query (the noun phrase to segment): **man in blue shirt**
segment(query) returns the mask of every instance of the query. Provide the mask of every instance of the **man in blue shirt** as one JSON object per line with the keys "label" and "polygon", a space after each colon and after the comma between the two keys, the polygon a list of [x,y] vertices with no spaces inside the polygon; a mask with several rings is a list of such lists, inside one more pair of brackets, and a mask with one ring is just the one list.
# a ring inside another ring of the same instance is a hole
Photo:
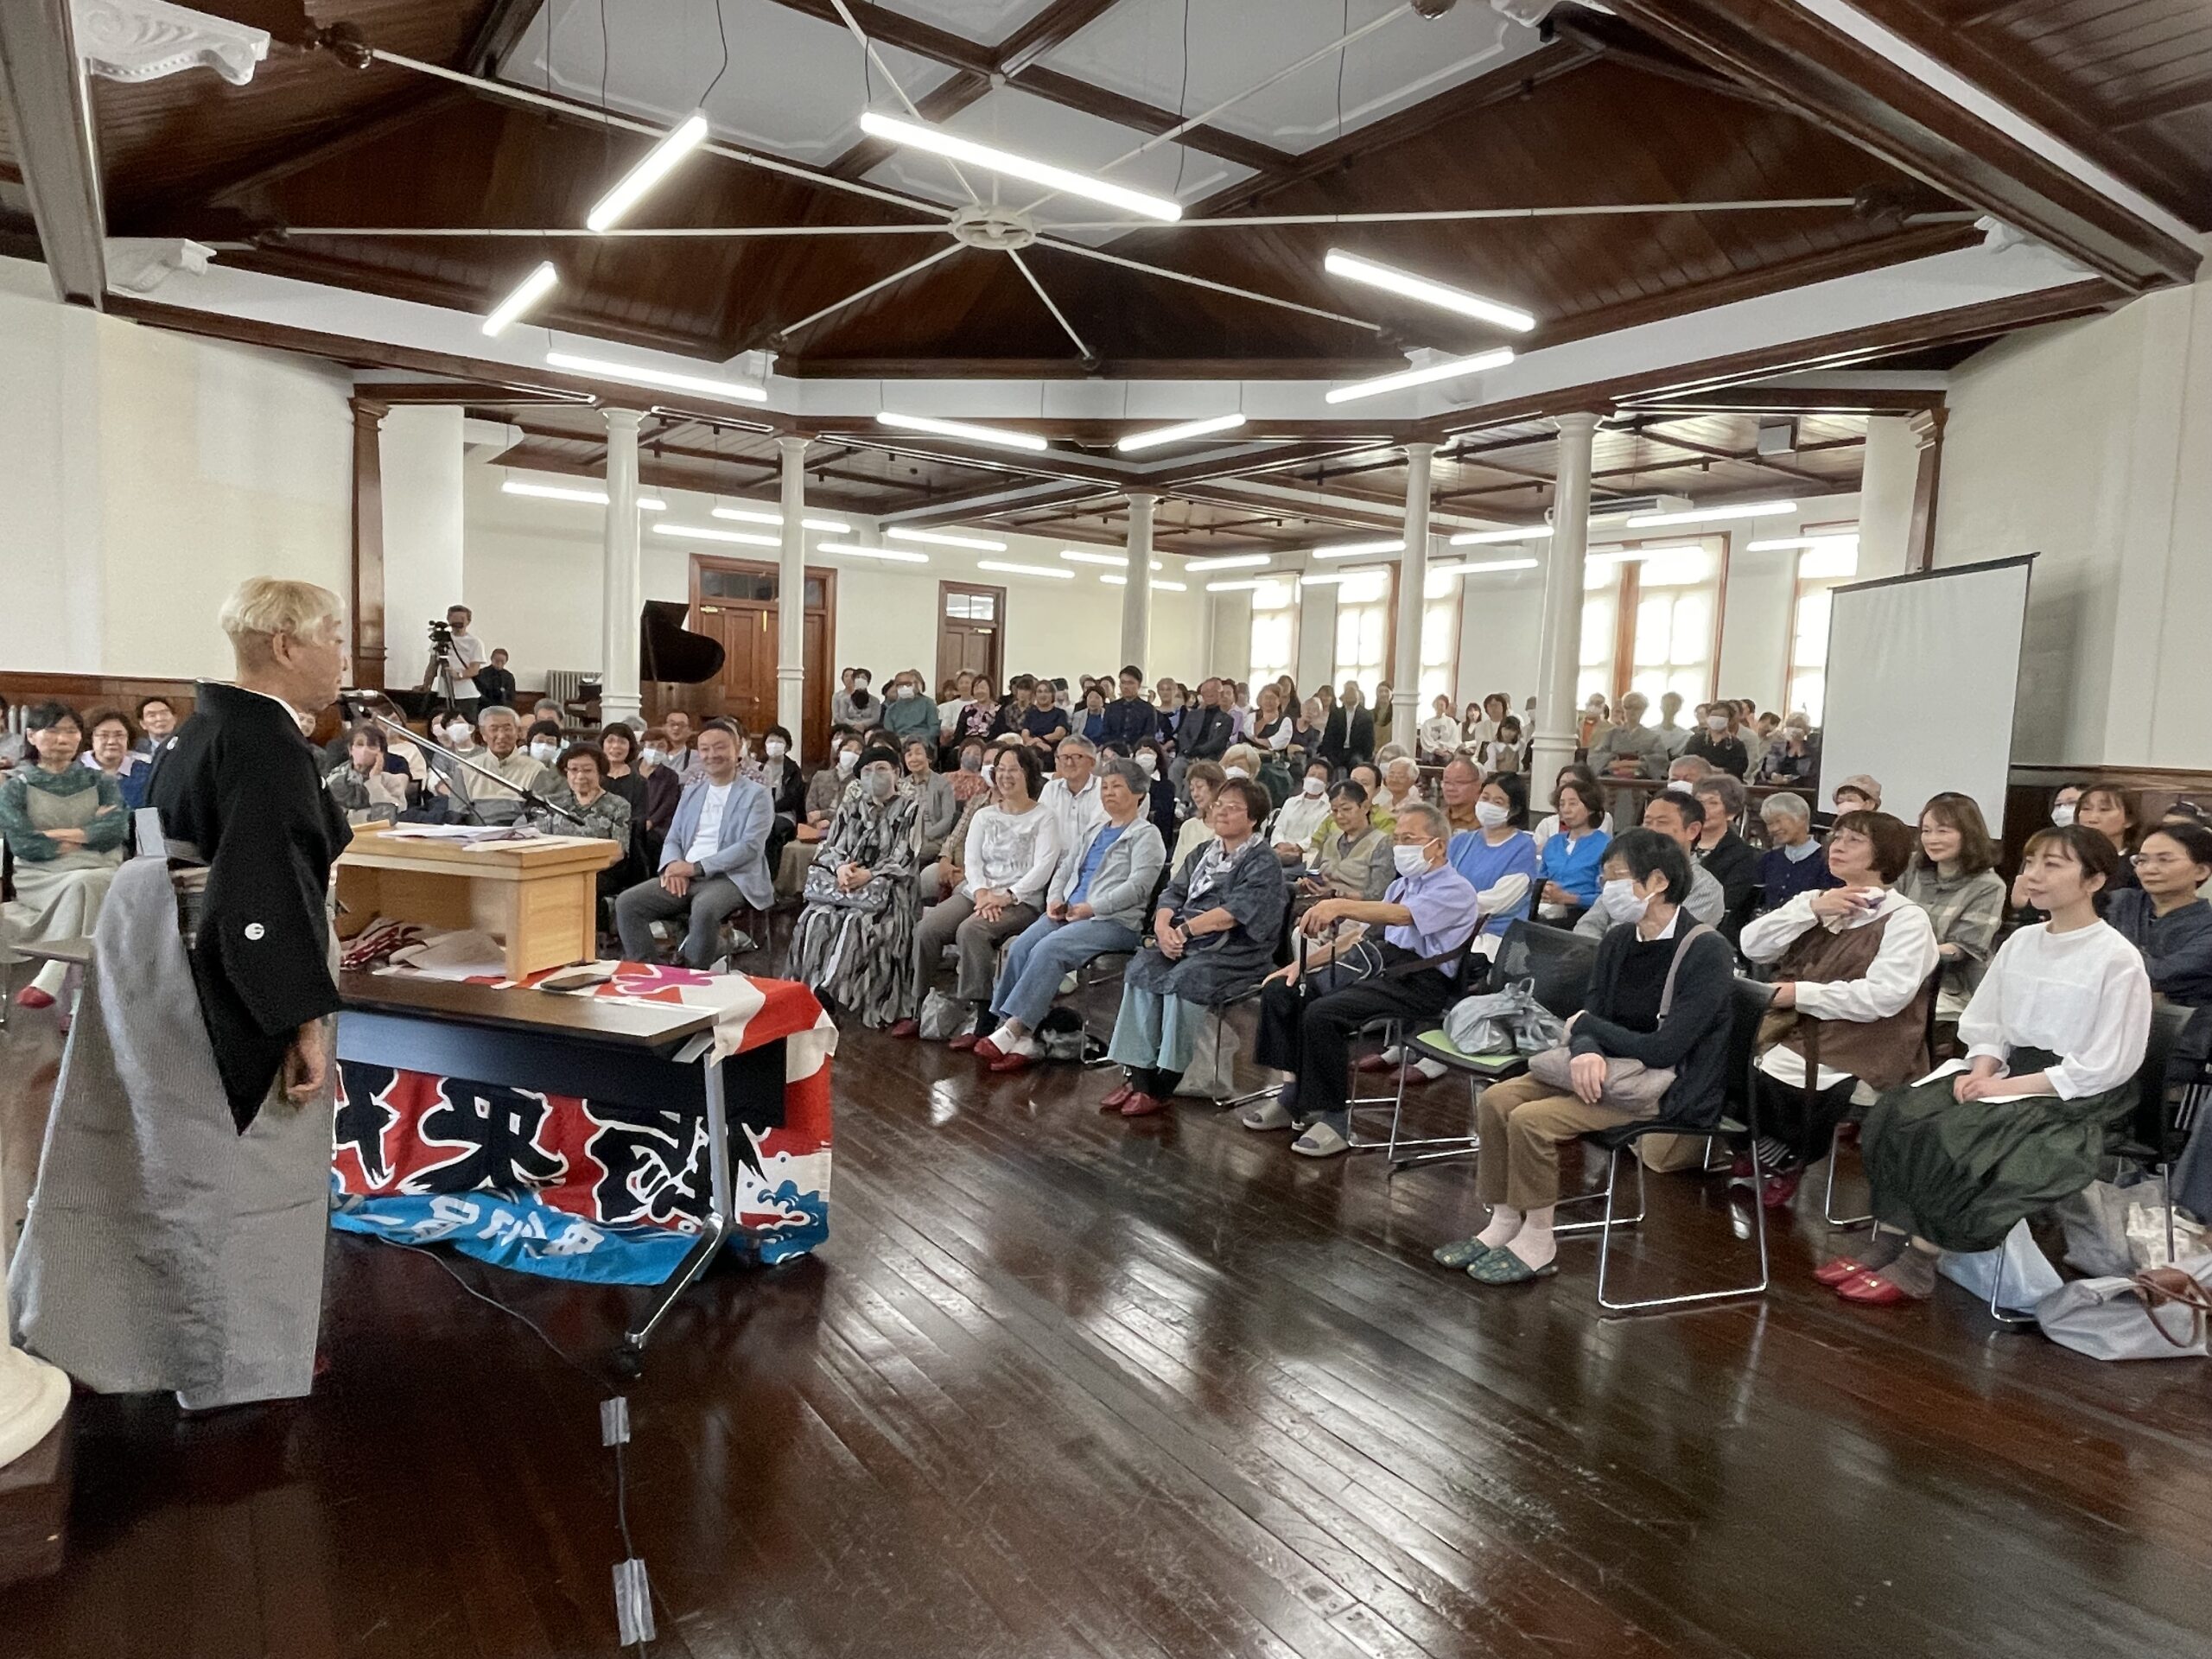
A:
{"label": "man in blue shirt", "polygon": [[1103,742],[1127,742],[1132,748],[1144,739],[1158,735],[1159,714],[1143,696],[1141,671],[1134,664],[1122,668],[1118,677],[1119,696],[1106,704]]}
{"label": "man in blue shirt", "polygon": [[1436,806],[1416,801],[1400,810],[1395,830],[1394,861],[1400,874],[1379,902],[1328,899],[1309,909],[1300,925],[1309,937],[1332,936],[1328,944],[1306,951],[1303,971],[1296,962],[1270,976],[1263,984],[1255,1058],[1291,1076],[1275,1099],[1246,1109],[1239,1120],[1249,1129],[1304,1126],[1291,1150],[1317,1159],[1350,1150],[1347,1085],[1352,1039],[1375,1018],[1428,1019],[1441,1013],[1458,995],[1459,955],[1469,946],[1481,917],[1477,891],[1448,861],[1449,822]]}

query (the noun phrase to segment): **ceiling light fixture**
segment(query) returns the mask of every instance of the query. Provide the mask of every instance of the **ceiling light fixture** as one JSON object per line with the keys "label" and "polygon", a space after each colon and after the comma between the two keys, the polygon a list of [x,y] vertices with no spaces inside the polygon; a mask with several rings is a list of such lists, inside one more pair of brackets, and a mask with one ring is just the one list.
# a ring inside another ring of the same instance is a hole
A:
{"label": "ceiling light fixture", "polygon": [[1324,545],[1311,550],[1311,557],[1326,560],[1402,553],[1406,548],[1403,538],[1361,541]]}
{"label": "ceiling light fixture", "polygon": [[1184,567],[1187,571],[1195,572],[1221,569],[1264,568],[1271,564],[1271,556],[1264,554],[1248,554],[1187,560]]}
{"label": "ceiling light fixture", "polygon": [[1300,588],[1339,585],[1345,582],[1352,573],[1321,573],[1300,575],[1297,580],[1297,585]]}
{"label": "ceiling light fixture", "polygon": [[1004,552],[1008,545],[1001,541],[900,527],[889,527],[883,532],[891,538],[990,552]]}
{"label": "ceiling light fixture", "polygon": [[1451,359],[1329,391],[1324,397],[1326,403],[1337,404],[1483,372],[1512,363],[1516,355],[1510,348],[1500,348],[1465,357]]}
{"label": "ceiling light fixture", "polygon": [[1241,427],[1245,423],[1247,416],[1240,412],[1197,420],[1130,435],[1118,441],[1116,447],[1120,453],[1134,453]]}
{"label": "ceiling light fixture", "polygon": [[[1188,591],[1186,584],[1169,581],[1155,579],[1150,585],[1153,589],[1176,592]],[[1126,586],[1128,582],[1126,575],[1102,575],[1098,580],[1103,583],[1117,586]]]}
{"label": "ceiling light fixture", "polygon": [[765,388],[725,378],[695,375],[566,353],[549,351],[543,359],[548,366],[641,385],[693,392],[713,398],[765,403],[768,395]]}
{"label": "ceiling light fixture", "polygon": [[[604,506],[609,502],[605,490],[577,486],[563,486],[538,484],[509,479],[502,482],[502,492],[508,494],[582,503]],[[667,502],[658,498],[641,496],[638,499],[639,509],[647,512],[666,511]]]}
{"label": "ceiling light fixture", "polygon": [[1541,562],[1533,557],[1522,558],[1484,560],[1429,566],[1430,574],[1444,573],[1456,577],[1481,573],[1537,569]]}
{"label": "ceiling light fixture", "polygon": [[930,562],[928,555],[904,550],[877,547],[869,547],[842,543],[823,542],[817,544],[816,552],[866,557],[887,561],[913,563],[926,563]]}
{"label": "ceiling light fixture", "polygon": [[760,547],[780,548],[780,537],[752,532],[720,530],[709,527],[672,524],[663,524],[653,526],[654,533],[675,538],[701,540]]}
{"label": "ceiling light fixture", "polygon": [[1854,532],[1824,536],[1758,540],[1749,543],[1745,550],[1751,552],[1796,550],[1819,550],[1846,546],[1856,546],[1859,538]]}
{"label": "ceiling light fixture", "polygon": [[[734,521],[780,526],[785,523],[784,517],[780,512],[716,505],[711,511],[712,516]],[[803,517],[801,522],[804,529],[835,534],[849,534],[852,527],[844,521]]]}
{"label": "ceiling light fixture", "polygon": [[1665,555],[1689,553],[1703,553],[1706,550],[1697,543],[1632,549],[1615,549],[1588,553],[1586,563],[1623,563],[1638,562]]}
{"label": "ceiling light fixture", "polygon": [[918,149],[1006,175],[1023,179],[1061,193],[1077,195],[1170,223],[1181,219],[1183,209],[1179,203],[963,138],[937,126],[911,123],[867,111],[859,119],[862,131],[874,137]]}
{"label": "ceiling light fixture", "polygon": [[1209,582],[1205,591],[1211,593],[1255,591],[1262,586],[1271,584],[1274,579],[1270,578],[1264,582],[1260,579],[1233,580]]}
{"label": "ceiling light fixture", "polygon": [[[1061,559],[1074,563],[1108,566],[1124,569],[1128,568],[1128,561],[1126,556],[1065,548],[1059,554]],[[1155,571],[1164,569],[1164,563],[1157,559],[1149,560],[1149,568]]]}
{"label": "ceiling light fixture", "polygon": [[1550,524],[1538,524],[1524,528],[1465,532],[1450,536],[1447,544],[1454,546],[1503,544],[1552,537],[1555,531]]}
{"label": "ceiling light fixture", "polygon": [[558,284],[558,274],[550,262],[543,262],[526,276],[483,321],[480,330],[486,336],[497,336]]}
{"label": "ceiling light fixture", "polygon": [[1030,434],[949,420],[882,410],[876,416],[879,424],[1041,454],[1049,447],[1046,438]]}
{"label": "ceiling light fixture", "polygon": [[1695,509],[1684,512],[1638,513],[1625,519],[1625,528],[1638,529],[1677,525],[1709,521],[1770,516],[1796,512],[1798,505],[1794,500],[1775,499]]}
{"label": "ceiling light fixture", "polygon": [[1026,575],[1052,579],[1073,581],[1076,572],[1056,568],[1015,563],[978,560],[977,569],[1001,573]]}
{"label": "ceiling light fixture", "polygon": [[639,160],[592,209],[585,219],[588,229],[601,233],[613,226],[708,136],[709,125],[702,113],[695,112],[670,131]]}
{"label": "ceiling light fixture", "polygon": [[1535,328],[1535,318],[1526,311],[1333,248],[1325,257],[1325,270],[1331,275],[1357,281],[1520,333]]}

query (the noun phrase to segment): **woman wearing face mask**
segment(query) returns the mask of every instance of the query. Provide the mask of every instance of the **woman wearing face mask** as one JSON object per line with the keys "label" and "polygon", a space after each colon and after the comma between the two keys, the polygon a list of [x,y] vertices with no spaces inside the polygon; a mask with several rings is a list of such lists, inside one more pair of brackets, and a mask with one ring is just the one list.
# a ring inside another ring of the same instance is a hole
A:
{"label": "woman wearing face mask", "polygon": [[[1510,877],[1522,877],[1532,887],[1540,875],[1535,840],[1526,829],[1526,783],[1517,773],[1499,773],[1485,778],[1476,802],[1477,830],[1453,835],[1450,846],[1450,861],[1484,898],[1484,937],[1491,939],[1502,935],[1514,916],[1527,914],[1527,905],[1510,902],[1510,893],[1495,891]],[[1496,947],[1484,946],[1486,954]]]}
{"label": "woman wearing face mask", "polygon": [[385,772],[386,748],[380,729],[365,725],[356,728],[349,735],[347,761],[330,770],[324,779],[326,790],[352,823],[367,821],[395,822],[408,805],[406,775]]}
{"label": "woman wearing face mask", "polygon": [[906,742],[919,739],[934,755],[938,721],[936,707],[927,696],[925,684],[918,671],[910,670],[894,677],[881,721],[902,752]]}
{"label": "woman wearing face mask", "polygon": [[664,728],[652,727],[640,733],[637,769],[643,784],[643,806],[633,805],[632,818],[639,831],[638,854],[647,870],[658,868],[662,846],[682,798],[682,782],[671,761],[670,738]]}
{"label": "woman wearing face mask", "polygon": [[[1646,1116],[1677,1114],[1723,1092],[1728,1063],[1733,958],[1724,939],[1681,910],[1692,880],[1687,853],[1666,836],[1640,828],[1625,831],[1607,848],[1604,880],[1627,885],[1634,919],[1610,928],[1599,946],[1588,992],[1567,1030],[1570,1093],[1529,1075],[1490,1086],[1478,1098],[1478,1192],[1491,1216],[1483,1231],[1436,1249],[1434,1258],[1488,1286],[1522,1283],[1554,1272],[1559,1146],[1591,1131],[1613,1128]],[[1630,1106],[1605,1095],[1609,1060],[1632,1059],[1675,1077],[1656,1106]]]}
{"label": "woman wearing face mask", "polygon": [[860,737],[849,734],[834,741],[830,762],[817,770],[809,784],[804,804],[809,824],[825,829],[855,782],[861,751]]}
{"label": "woman wearing face mask", "polygon": [[901,754],[906,772],[899,786],[917,798],[915,824],[918,868],[934,862],[940,855],[944,842],[959,815],[961,804],[954,792],[951,779],[932,770],[931,748],[924,740],[909,738]]}
{"label": "woman wearing face mask", "polygon": [[1281,807],[1267,833],[1277,856],[1293,874],[1301,871],[1314,850],[1314,842],[1329,817],[1328,786],[1329,772],[1325,764],[1316,761],[1306,768],[1299,793]]}
{"label": "woman wearing face mask", "polygon": [[555,722],[549,720],[540,720],[531,722],[526,735],[527,748],[531,758],[550,771],[555,768],[563,748],[562,728]]}
{"label": "woman wearing face mask", "polygon": [[899,787],[899,755],[885,746],[855,755],[852,785],[843,794],[804,878],[805,905],[794,925],[789,952],[790,976],[807,984],[839,1014],[849,1014],[874,1030],[895,1022],[911,1001],[918,908],[914,827],[919,797]]}
{"label": "woman wearing face mask", "polygon": [[858,729],[876,723],[883,717],[882,703],[869,691],[873,676],[867,669],[850,670],[849,689],[834,694],[832,699],[832,720],[836,724]]}
{"label": "woman wearing face mask", "polygon": [[1785,719],[1774,739],[1768,745],[1757,770],[1757,781],[1767,784],[1809,784],[1817,777],[1819,764],[1818,747],[1808,716],[1794,713]]}
{"label": "woman wearing face mask", "polygon": [[1977,803],[1969,796],[1947,791],[1929,799],[1920,817],[1920,849],[1898,884],[1898,891],[1929,911],[1942,961],[1936,1009],[1939,1049],[1979,986],[2005,920],[2007,900],[2006,886],[1993,868],[1998,856]]}
{"label": "woman wearing face mask", "polygon": [[1734,703],[1724,701],[1708,705],[1700,728],[1685,743],[1683,754],[1702,759],[1717,770],[1723,771],[1740,780],[1747,777],[1750,768],[1749,753],[1740,735],[1738,714]]}
{"label": "woman wearing face mask", "polygon": [[2115,850],[2117,864],[2100,890],[2101,904],[2115,892],[2139,886],[2133,864],[2133,847],[2137,830],[2137,816],[2134,804],[2124,791],[2108,784],[2094,784],[2084,789],[2076,800],[2075,823],[2104,836]]}
{"label": "woman wearing face mask", "polygon": [[2055,793],[2050,812],[2050,821],[2054,827],[2069,828],[2075,823],[2079,801],[2085,786],[2079,784],[2069,784],[2063,786]]}
{"label": "woman wearing face mask", "polygon": [[1136,744],[1132,757],[1147,780],[1146,815],[1167,847],[1173,845],[1178,828],[1176,789],[1167,776],[1167,761],[1162,743],[1156,738],[1146,738]]}

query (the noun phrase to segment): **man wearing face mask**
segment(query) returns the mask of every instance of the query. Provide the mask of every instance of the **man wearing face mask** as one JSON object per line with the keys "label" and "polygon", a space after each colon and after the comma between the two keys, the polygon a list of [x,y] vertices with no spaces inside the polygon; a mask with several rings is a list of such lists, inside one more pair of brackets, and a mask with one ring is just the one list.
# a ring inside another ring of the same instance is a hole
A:
{"label": "man wearing face mask", "polygon": [[458,815],[466,820],[492,823],[512,823],[522,810],[521,794],[526,790],[543,796],[561,782],[550,766],[521,748],[522,728],[513,710],[497,707],[482,710],[478,720],[484,743],[483,755],[470,757],[497,777],[498,782],[472,767],[454,767],[442,790],[462,804]]}
{"label": "man wearing face mask", "polygon": [[[1664,836],[1681,849],[1691,863],[1690,890],[1681,906],[1694,921],[1717,925],[1726,911],[1726,895],[1719,880],[1696,860],[1697,847],[1703,833],[1705,811],[1696,794],[1678,792],[1671,787],[1646,804],[1642,826]],[[1608,880],[1601,887],[1598,899],[1574,927],[1577,933],[1601,939],[1610,928],[1637,918],[1637,901],[1627,881]]]}
{"label": "man wearing face mask", "polygon": [[720,936],[723,921],[742,905],[766,911],[775,898],[765,848],[773,814],[770,795],[760,784],[739,775],[741,738],[731,722],[710,721],[699,735],[702,782],[683,795],[664,845],[658,876],[627,889],[616,902],[616,921],[626,961],[655,962],[659,952],[650,931],[652,922],[686,915],[689,928],[677,956],[684,965],[704,971],[721,954]]}
{"label": "man wearing face mask", "polygon": [[[1275,1099],[1246,1109],[1239,1119],[1248,1129],[1262,1130],[1305,1126],[1290,1149],[1319,1159],[1350,1150],[1346,1087],[1353,1038],[1369,1021],[1383,1016],[1424,1020],[1440,1014],[1455,996],[1459,953],[1468,947],[1481,915],[1477,890],[1447,861],[1450,830],[1440,810],[1416,801],[1401,810],[1394,833],[1393,859],[1398,874],[1379,901],[1326,898],[1307,911],[1300,930],[1320,944],[1264,981],[1254,1058],[1290,1076]],[[1312,980],[1301,989],[1301,972]]]}

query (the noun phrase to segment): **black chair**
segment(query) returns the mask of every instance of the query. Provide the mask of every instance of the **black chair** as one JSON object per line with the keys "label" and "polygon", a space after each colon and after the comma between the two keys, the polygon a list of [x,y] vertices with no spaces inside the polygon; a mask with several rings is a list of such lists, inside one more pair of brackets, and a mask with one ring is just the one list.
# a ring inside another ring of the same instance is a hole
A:
{"label": "black chair", "polygon": [[[1822,1211],[1824,1220],[1831,1230],[1866,1225],[1874,1219],[1871,1213],[1840,1217],[1834,1213],[1837,1168],[1845,1123],[1859,1121],[1849,1110],[1833,1133],[1827,1163]],[[1936,1015],[1943,967],[1940,961],[1918,994],[1927,996],[1924,1043],[1931,1061],[1936,1052]],[[1814,1022],[1807,1027],[1805,1054],[1805,1091],[1808,1112],[1811,1110],[1819,1067],[1819,1022]]]}
{"label": "black chair", "polygon": [[[1561,1205],[1603,1200],[1605,1211],[1602,1221],[1562,1224],[1554,1230],[1560,1235],[1595,1230],[1601,1239],[1596,1295],[1601,1308],[1612,1313],[1638,1313],[1764,1294],[1771,1281],[1764,1205],[1758,1201],[1758,1098],[1755,1070],[1758,1033],[1770,999],[1767,986],[1738,977],[1732,994],[1730,1047],[1723,1096],[1697,1103],[1675,1116],[1632,1122],[1582,1136],[1585,1144],[1602,1149],[1607,1155],[1607,1180],[1603,1191],[1560,1201]],[[1754,1184],[1751,1205],[1759,1272],[1755,1283],[1666,1296],[1614,1301],[1607,1292],[1611,1236],[1616,1228],[1640,1224],[1647,1212],[1644,1166],[1637,1157],[1638,1209],[1633,1217],[1616,1217],[1615,1205],[1620,1157],[1625,1152],[1634,1158],[1636,1142],[1654,1133],[1697,1137],[1713,1134],[1725,1116],[1738,1118],[1746,1126],[1751,1141]]]}

